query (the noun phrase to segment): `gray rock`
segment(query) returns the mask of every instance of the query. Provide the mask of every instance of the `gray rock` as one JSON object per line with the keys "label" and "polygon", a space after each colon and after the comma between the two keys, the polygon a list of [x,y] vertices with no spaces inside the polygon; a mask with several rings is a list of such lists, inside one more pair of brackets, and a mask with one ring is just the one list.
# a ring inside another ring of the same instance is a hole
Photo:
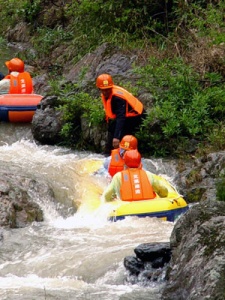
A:
{"label": "gray rock", "polygon": [[120,49],[116,47],[112,47],[109,43],[104,43],[93,52],[85,55],[76,65],[71,68],[71,65],[65,65],[64,70],[64,77],[69,81],[74,83],[80,80],[82,70],[86,69],[86,71],[83,80],[85,82],[95,82],[97,76],[103,73],[108,73],[114,76],[127,76],[130,72],[132,67],[132,63],[135,61],[136,57],[134,56],[125,55]]}
{"label": "gray rock", "polygon": [[139,282],[142,284],[147,285],[154,281],[155,282],[160,282],[165,279],[165,272],[167,265],[170,260],[171,255],[171,251],[169,243],[148,243],[144,244],[141,244],[133,250],[137,256],[131,256],[125,257],[124,261],[124,265],[128,272],[128,275],[126,279],[129,283],[135,284]]}
{"label": "gray rock", "polygon": [[225,254],[224,250],[225,244],[224,240],[225,230],[225,202],[209,200],[204,202],[197,204],[190,208],[188,212],[177,222],[172,233],[170,241],[172,252],[172,258],[167,273],[167,283],[164,289],[162,299],[169,300],[179,299],[182,300],[224,299],[225,291]]}
{"label": "gray rock", "polygon": [[135,248],[134,251],[137,257],[143,261],[147,261],[152,262],[159,258],[163,257],[163,259],[165,262],[169,262],[170,261],[171,253],[170,244],[168,243],[145,243],[147,244],[142,244]]}
{"label": "gray rock", "polygon": [[59,111],[55,109],[55,103],[57,99],[57,97],[53,96],[47,96],[42,99],[42,100],[35,113],[32,120],[32,128],[31,128],[34,139],[38,141],[43,144],[47,144],[52,145],[59,143],[61,140],[60,132],[62,128],[63,123],[62,118],[62,113]]}
{"label": "gray rock", "polygon": [[36,221],[43,221],[43,213],[41,209],[34,201],[31,196],[29,192],[30,187],[37,184],[32,179],[26,178],[22,176],[18,176],[1,172],[1,174],[4,179],[1,179],[0,186],[0,226],[5,227],[16,228],[25,227],[29,223]]}

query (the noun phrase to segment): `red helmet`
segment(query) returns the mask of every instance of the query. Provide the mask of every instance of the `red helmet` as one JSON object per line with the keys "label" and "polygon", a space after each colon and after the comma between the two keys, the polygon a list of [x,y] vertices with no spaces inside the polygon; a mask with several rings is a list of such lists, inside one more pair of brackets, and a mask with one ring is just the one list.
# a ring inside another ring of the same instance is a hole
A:
{"label": "red helmet", "polygon": [[9,61],[6,61],[5,64],[8,69],[10,72],[14,71],[21,72],[19,73],[24,72],[24,62],[18,58],[14,58]]}
{"label": "red helmet", "polygon": [[125,135],[122,139],[119,146],[121,149],[128,150],[137,149],[137,145],[138,143],[136,137],[135,137],[132,135]]}
{"label": "red helmet", "polygon": [[137,149],[133,150],[130,150],[126,151],[123,158],[124,158],[125,165],[126,165],[130,168],[138,168],[140,166],[141,162],[141,156]]}
{"label": "red helmet", "polygon": [[107,89],[112,88],[114,84],[111,76],[107,74],[102,74],[98,76],[96,82],[96,86],[100,89]]}

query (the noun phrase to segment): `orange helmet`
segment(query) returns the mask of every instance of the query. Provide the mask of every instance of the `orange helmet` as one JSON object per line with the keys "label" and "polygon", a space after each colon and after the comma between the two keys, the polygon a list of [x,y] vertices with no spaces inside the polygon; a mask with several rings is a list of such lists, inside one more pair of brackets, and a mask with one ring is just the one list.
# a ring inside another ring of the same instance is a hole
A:
{"label": "orange helmet", "polygon": [[9,61],[6,61],[5,64],[8,69],[10,72],[14,71],[21,72],[19,73],[24,72],[24,62],[18,58],[14,58]]}
{"label": "orange helmet", "polygon": [[131,168],[138,168],[140,166],[141,162],[141,156],[137,149],[133,149],[135,150],[130,150],[126,151],[123,158],[124,158],[125,165],[126,165]]}
{"label": "orange helmet", "polygon": [[100,89],[107,89],[112,88],[114,84],[112,78],[109,74],[102,74],[98,76],[96,82],[96,86]]}
{"label": "orange helmet", "polygon": [[121,149],[128,150],[137,149],[137,145],[138,143],[136,137],[135,137],[132,135],[125,135],[122,139],[119,146]]}

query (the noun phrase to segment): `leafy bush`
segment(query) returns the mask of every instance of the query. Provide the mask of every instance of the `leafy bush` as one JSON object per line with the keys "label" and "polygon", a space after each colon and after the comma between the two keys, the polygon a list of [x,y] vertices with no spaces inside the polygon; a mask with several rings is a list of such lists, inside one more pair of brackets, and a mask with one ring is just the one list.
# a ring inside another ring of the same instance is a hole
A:
{"label": "leafy bush", "polygon": [[172,13],[174,17],[173,25],[176,25],[176,30],[182,30],[187,29],[190,33],[190,29],[195,31],[196,35],[203,36],[211,36],[215,38],[213,42],[217,43],[220,41],[221,35],[217,36],[219,32],[224,35],[223,31],[221,30],[224,26],[224,13],[225,5],[224,1],[211,1],[205,0],[199,1],[193,0],[188,2],[186,1],[175,0],[172,7]]}
{"label": "leafy bush", "polygon": [[20,0],[22,1],[12,0],[6,1],[0,0],[0,9],[1,23],[0,34],[3,35],[4,35],[7,30],[8,26],[10,25],[11,27],[15,26],[18,22],[20,18],[20,17],[18,14],[18,13],[23,6],[26,1]]}
{"label": "leafy bush", "polygon": [[67,146],[76,147],[74,148],[84,147],[84,142],[82,139],[81,122],[81,118],[85,118],[88,123],[90,127],[93,126],[99,126],[104,120],[104,112],[100,98],[96,99],[92,98],[89,94],[84,92],[80,92],[77,85],[69,84],[64,85],[63,90],[59,85],[55,85],[56,82],[52,82],[52,86],[54,89],[54,95],[57,95],[59,98],[59,108],[63,113],[63,119],[64,123],[63,127],[61,131],[62,138],[64,139]]}
{"label": "leafy bush", "polygon": [[37,17],[41,10],[41,0],[35,0],[33,1],[25,1],[23,5],[19,11],[18,12],[22,18],[24,18],[25,21],[29,23],[33,23]]}
{"label": "leafy bush", "polygon": [[66,41],[71,38],[71,33],[64,30],[61,26],[58,26],[53,29],[46,27],[41,27],[37,28],[36,33],[32,38],[32,44],[34,48],[38,50],[37,53],[38,53],[37,58],[42,58],[47,56],[54,48],[60,44],[62,40]]}
{"label": "leafy bush", "polygon": [[[214,79],[220,78],[216,76],[210,80],[206,73],[207,86],[202,84],[202,79],[199,75],[192,67],[185,64],[181,58],[167,59],[158,60],[152,57],[147,65],[141,68],[137,68],[136,71],[141,77],[137,84],[142,87],[145,87],[148,92],[152,93],[155,100],[154,107],[148,113],[147,117],[144,121],[141,129],[138,135],[139,139],[146,141],[145,146],[153,153],[157,155],[162,153],[169,154],[174,154],[180,142],[188,141],[188,139],[203,139],[209,136],[212,130],[217,125],[219,120],[222,121],[224,113],[225,86],[221,80],[220,87],[214,87]],[[160,141],[161,149],[158,146]]]}
{"label": "leafy bush", "polygon": [[[152,34],[151,28],[163,30],[165,31],[167,27],[167,19],[168,8],[172,1],[149,1],[138,1],[130,0],[126,1],[110,0],[103,1],[101,0],[91,1],[89,0],[79,1],[80,2],[75,1],[67,7],[67,16],[72,16],[77,20],[74,24],[88,34],[91,28],[95,28],[98,34],[102,35],[111,36],[117,29],[117,32],[127,32],[136,38],[139,38],[150,33]],[[83,22],[84,18],[86,22]]]}

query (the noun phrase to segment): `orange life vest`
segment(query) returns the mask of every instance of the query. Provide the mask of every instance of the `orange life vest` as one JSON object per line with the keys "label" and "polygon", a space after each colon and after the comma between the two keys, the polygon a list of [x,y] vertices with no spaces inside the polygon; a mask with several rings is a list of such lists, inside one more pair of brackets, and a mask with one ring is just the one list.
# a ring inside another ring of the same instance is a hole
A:
{"label": "orange life vest", "polygon": [[[113,114],[111,106],[111,101],[113,96],[116,96],[125,100],[126,102],[126,117],[132,117],[140,115],[143,111],[143,104],[135,97],[130,93],[124,89],[120,87],[113,85],[112,92],[112,93],[109,99],[106,100],[103,94],[101,95],[104,108],[106,115],[106,119],[110,118],[111,119],[115,119],[117,115]],[[130,105],[131,109],[129,111],[129,107]]]}
{"label": "orange life vest", "polygon": [[9,79],[10,79],[10,89],[9,93],[12,94],[29,94],[33,93],[33,86],[32,79],[29,73],[27,72],[21,72],[23,73],[19,73],[18,76],[13,76],[12,74],[8,75],[4,78]]}
{"label": "orange life vest", "polygon": [[121,173],[122,181],[120,190],[121,200],[126,201],[135,201],[142,200],[153,199],[157,196],[156,195],[150,182],[145,171],[144,170],[135,168],[136,169],[131,169],[123,170]]}
{"label": "orange life vest", "polygon": [[124,168],[124,161],[122,157],[121,157],[119,152],[120,150],[118,147],[117,149],[113,149],[111,152],[111,158],[110,163],[108,169],[109,174],[113,177],[116,173],[123,170]]}

